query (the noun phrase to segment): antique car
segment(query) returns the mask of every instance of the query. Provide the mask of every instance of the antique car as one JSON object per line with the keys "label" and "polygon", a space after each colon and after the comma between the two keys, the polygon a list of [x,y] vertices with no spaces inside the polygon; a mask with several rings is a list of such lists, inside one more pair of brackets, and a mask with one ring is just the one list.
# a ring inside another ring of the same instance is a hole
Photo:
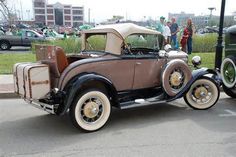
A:
{"label": "antique car", "polygon": [[[82,51],[76,55],[70,55],[66,56],[62,48],[56,46],[36,45],[36,63],[18,63],[14,65],[15,92],[28,102],[50,113],[58,115],[63,115],[68,112],[74,125],[79,128],[85,131],[95,131],[103,127],[110,115],[112,107],[116,107],[120,109],[124,109],[141,106],[152,105],[168,102],[184,97],[184,99],[189,106],[195,109],[203,110],[212,107],[217,101],[219,97],[219,89],[217,81],[208,76],[210,74],[214,76],[216,72],[206,68],[202,68],[192,71],[188,64],[188,56],[185,52],[178,50],[173,50],[167,45],[164,50],[159,50],[162,45],[158,39],[162,37],[159,32],[132,24],[115,24],[102,26],[82,31],[81,37],[82,43],[81,47]],[[200,61],[198,57],[192,60],[196,66]]]}
{"label": "antique car", "polygon": [[226,94],[230,96],[231,97],[236,98],[236,59],[236,25],[230,27],[226,30],[225,37],[225,58],[222,63],[221,68],[221,72],[223,84],[223,88]]}

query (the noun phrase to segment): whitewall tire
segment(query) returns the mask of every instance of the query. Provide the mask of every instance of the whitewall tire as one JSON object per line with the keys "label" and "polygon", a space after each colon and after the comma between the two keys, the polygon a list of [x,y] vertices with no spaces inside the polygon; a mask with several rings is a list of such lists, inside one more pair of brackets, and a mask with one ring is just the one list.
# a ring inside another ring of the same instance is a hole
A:
{"label": "whitewall tire", "polygon": [[98,130],[104,126],[109,118],[111,111],[111,105],[109,99],[105,93],[105,92],[100,91],[95,89],[91,89],[84,92],[77,97],[71,107],[70,112],[71,119],[73,123],[76,127],[81,129],[84,131],[90,132]]}
{"label": "whitewall tire", "polygon": [[203,77],[195,81],[191,86],[189,90],[184,97],[185,102],[192,108],[194,109],[203,110],[210,108],[215,105],[219,98],[219,96],[220,94],[218,85],[215,83],[213,79],[207,77]]}

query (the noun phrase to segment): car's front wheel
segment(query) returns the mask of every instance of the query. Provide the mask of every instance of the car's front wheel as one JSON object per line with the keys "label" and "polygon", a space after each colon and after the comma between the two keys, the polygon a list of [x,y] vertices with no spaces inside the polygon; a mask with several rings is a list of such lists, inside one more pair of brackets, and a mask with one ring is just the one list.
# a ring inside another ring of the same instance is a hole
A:
{"label": "car's front wheel", "polygon": [[110,115],[111,109],[111,105],[109,100],[105,92],[95,89],[91,89],[84,92],[77,97],[72,105],[70,109],[70,116],[73,123],[76,127],[81,129],[84,131],[90,132],[98,130],[104,126],[108,119]]}
{"label": "car's front wheel", "polygon": [[219,98],[219,94],[220,94],[218,85],[217,85],[213,79],[207,77],[203,77],[195,81],[191,86],[189,90],[184,97],[185,102],[192,108],[194,109],[203,110],[210,108],[215,105]]}

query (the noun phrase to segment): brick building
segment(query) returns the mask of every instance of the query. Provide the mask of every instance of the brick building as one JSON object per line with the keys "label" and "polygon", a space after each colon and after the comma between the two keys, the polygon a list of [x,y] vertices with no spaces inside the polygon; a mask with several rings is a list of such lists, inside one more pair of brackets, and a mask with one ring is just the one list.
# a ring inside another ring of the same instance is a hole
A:
{"label": "brick building", "polygon": [[69,26],[72,26],[77,27],[84,24],[84,7],[74,7],[76,6],[62,4],[58,2],[54,4],[47,4],[47,1],[45,0],[33,0],[33,9],[35,21],[36,24],[47,25]]}

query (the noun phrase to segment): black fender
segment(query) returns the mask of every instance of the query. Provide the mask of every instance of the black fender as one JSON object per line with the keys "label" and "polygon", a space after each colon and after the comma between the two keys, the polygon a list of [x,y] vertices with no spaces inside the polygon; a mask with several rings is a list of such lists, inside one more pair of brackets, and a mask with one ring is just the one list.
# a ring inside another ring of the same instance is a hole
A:
{"label": "black fender", "polygon": [[187,93],[192,84],[198,79],[208,74],[212,74],[211,78],[213,78],[216,82],[218,85],[219,87],[222,83],[221,78],[219,72],[215,70],[206,68],[199,68],[201,69],[193,70],[192,74],[192,78],[180,92],[175,96],[168,99],[167,102],[169,102],[180,98]]}
{"label": "black fender", "polygon": [[66,95],[62,104],[61,103],[57,111],[57,115],[61,115],[65,114],[73,102],[74,99],[78,92],[80,92],[80,89],[86,84],[92,83],[93,81],[97,81],[103,84],[107,88],[109,96],[112,100],[110,100],[114,103],[117,103],[117,91],[115,87],[111,81],[107,78],[98,74],[92,73],[84,73],[86,74],[81,74],[76,76],[70,80],[63,90],[64,91],[66,92]]}

